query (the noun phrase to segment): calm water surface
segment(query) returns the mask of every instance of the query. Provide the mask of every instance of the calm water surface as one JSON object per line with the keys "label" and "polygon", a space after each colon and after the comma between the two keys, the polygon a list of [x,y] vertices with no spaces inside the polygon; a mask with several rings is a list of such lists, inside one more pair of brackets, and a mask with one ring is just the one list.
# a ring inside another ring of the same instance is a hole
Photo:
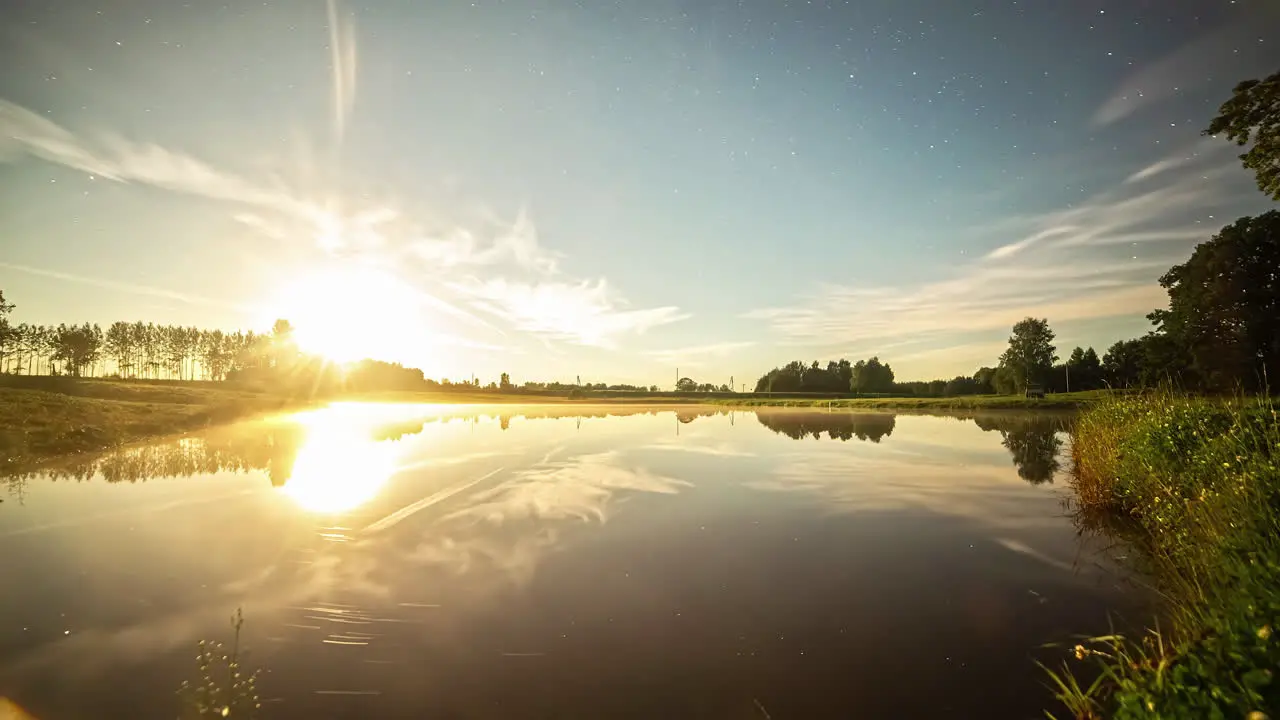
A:
{"label": "calm water surface", "polygon": [[1062,508],[1062,418],[1017,414],[968,417],[768,411],[504,408],[348,404],[121,452],[8,481],[0,509],[0,691],[39,718],[173,718],[178,684],[195,676],[195,646],[200,639],[229,640],[228,616],[242,606],[249,665],[263,668],[260,686],[267,718],[767,718],[1038,717],[1051,700],[1033,661],[1060,657],[1039,645],[1107,629],[1109,614],[1136,612],[1132,591],[1077,534]]}

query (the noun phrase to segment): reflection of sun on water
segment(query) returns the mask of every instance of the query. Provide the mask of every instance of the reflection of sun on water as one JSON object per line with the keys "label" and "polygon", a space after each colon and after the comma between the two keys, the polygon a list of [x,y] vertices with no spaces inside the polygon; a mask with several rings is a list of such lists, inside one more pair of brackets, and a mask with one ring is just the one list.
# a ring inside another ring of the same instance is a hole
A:
{"label": "reflection of sun on water", "polygon": [[320,513],[339,513],[353,510],[374,497],[396,470],[395,443],[371,441],[368,437],[368,428],[335,408],[306,417],[304,421],[308,427],[307,439],[299,449],[291,476],[281,490],[305,510]]}

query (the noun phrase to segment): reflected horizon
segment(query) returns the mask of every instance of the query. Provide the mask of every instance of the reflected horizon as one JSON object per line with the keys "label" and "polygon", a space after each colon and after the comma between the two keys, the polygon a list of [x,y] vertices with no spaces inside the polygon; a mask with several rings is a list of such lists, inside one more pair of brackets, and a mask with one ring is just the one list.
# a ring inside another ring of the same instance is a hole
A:
{"label": "reflected horizon", "polygon": [[[642,407],[638,408],[527,406],[518,411],[475,410],[465,406],[395,406],[390,418],[360,408],[380,408],[378,403],[337,403],[329,407],[239,423],[172,440],[145,443],[0,474],[0,480],[13,484],[36,478],[79,481],[134,482],[163,477],[186,477],[223,472],[265,471],[274,486],[283,487],[297,474],[300,462],[309,488],[324,484],[328,492],[339,493],[334,481],[314,479],[351,473],[352,466],[376,467],[381,475],[394,472],[393,452],[382,446],[422,434],[429,424],[496,422],[503,431],[509,430],[512,420],[575,420],[621,417],[673,415],[681,426],[705,418],[753,415],[760,425],[793,440],[820,439],[877,443],[893,434],[898,417],[938,417],[976,424],[982,431],[998,433],[1020,477],[1032,484],[1050,483],[1064,467],[1061,456],[1072,417],[1068,413],[1012,411],[929,413],[761,408],[754,409]],[[294,490],[314,497],[320,490]],[[316,499],[318,512],[330,504]]]}

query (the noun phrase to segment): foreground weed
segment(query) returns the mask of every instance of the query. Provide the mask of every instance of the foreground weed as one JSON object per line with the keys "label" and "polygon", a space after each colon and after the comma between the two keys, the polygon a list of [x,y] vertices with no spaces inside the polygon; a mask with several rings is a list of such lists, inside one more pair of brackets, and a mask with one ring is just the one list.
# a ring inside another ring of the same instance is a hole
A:
{"label": "foreground weed", "polygon": [[178,692],[182,700],[183,717],[192,720],[210,718],[256,718],[262,705],[256,688],[257,670],[245,672],[241,665],[240,638],[243,621],[242,611],[238,608],[231,620],[233,639],[229,651],[218,641],[200,641],[197,657],[199,676],[196,682],[184,681]]}

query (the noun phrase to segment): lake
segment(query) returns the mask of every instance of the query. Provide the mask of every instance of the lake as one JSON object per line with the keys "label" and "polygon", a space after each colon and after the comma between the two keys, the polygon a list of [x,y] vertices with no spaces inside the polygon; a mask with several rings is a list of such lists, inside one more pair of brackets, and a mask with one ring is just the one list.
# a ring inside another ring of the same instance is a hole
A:
{"label": "lake", "polygon": [[174,718],[181,681],[197,678],[197,642],[232,639],[229,618],[242,607],[245,665],[263,669],[258,682],[265,718],[1040,718],[1052,700],[1034,660],[1058,662],[1067,653],[1041,645],[1108,631],[1113,618],[1141,612],[1131,581],[1111,566],[1099,540],[1079,536],[1065,510],[1066,417],[1025,413],[948,416],[759,409],[413,406],[350,403],[120,451],[5,479],[0,508],[0,692],[38,718]]}

